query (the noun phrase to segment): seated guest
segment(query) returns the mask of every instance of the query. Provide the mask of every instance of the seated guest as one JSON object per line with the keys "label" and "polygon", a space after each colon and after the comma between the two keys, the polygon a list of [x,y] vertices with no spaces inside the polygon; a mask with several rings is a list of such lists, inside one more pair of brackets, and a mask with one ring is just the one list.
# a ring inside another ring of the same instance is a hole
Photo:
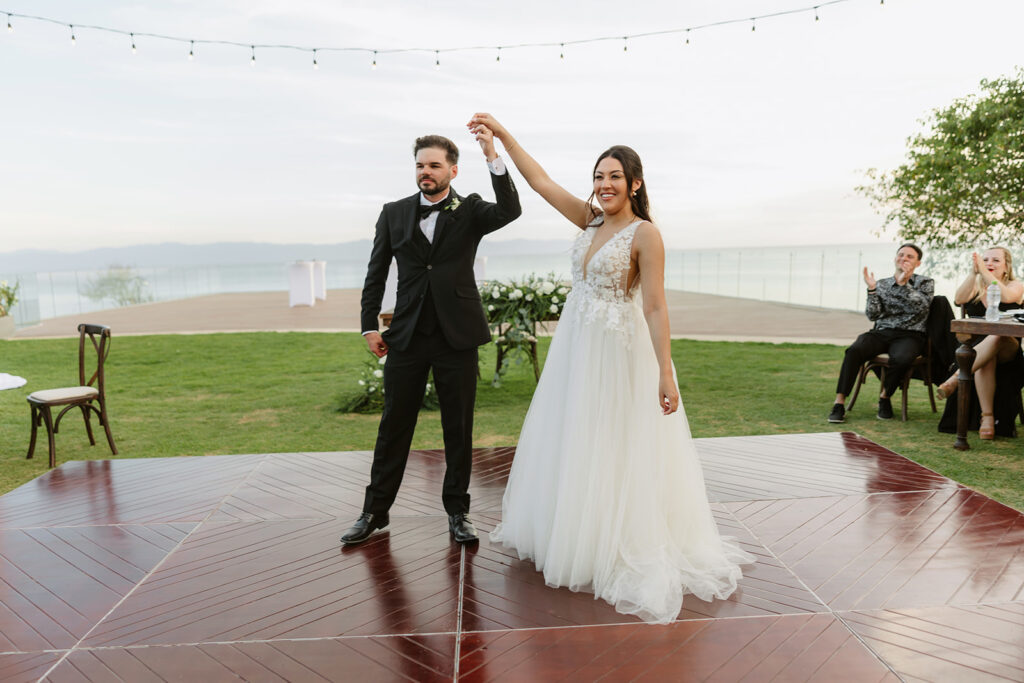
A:
{"label": "seated guest", "polygon": [[889,366],[879,398],[877,415],[878,419],[893,419],[891,398],[914,361],[926,346],[926,324],[934,288],[934,280],[914,273],[921,262],[922,250],[914,244],[904,244],[899,247],[895,259],[896,271],[894,276],[876,281],[874,275],[865,266],[863,275],[867,288],[866,316],[875,323],[873,329],[860,335],[846,351],[837,385],[835,403],[828,418],[831,423],[845,422],[845,400],[853,387],[863,363],[881,353],[889,353]]}
{"label": "seated guest", "polygon": [[[1024,298],[1024,283],[1014,277],[1012,266],[1012,255],[1006,248],[997,247],[986,250],[980,257],[977,253],[972,254],[972,271],[956,291],[954,302],[963,307],[969,317],[984,317],[987,305],[987,288],[993,282],[997,283],[1001,291],[1000,310],[1017,309]],[[995,434],[994,402],[996,391],[997,366],[1011,364],[1006,381],[1016,384],[1016,390],[1019,396],[1020,387],[1016,375],[1020,374],[1016,361],[1021,355],[1019,338],[992,335],[985,336],[978,335],[964,342],[973,346],[977,354],[972,368],[981,417],[978,429],[980,439],[992,439]],[[959,373],[955,373],[939,386],[937,393],[940,398],[948,398],[957,391]],[[1008,406],[1009,430],[1002,433],[1012,434],[1016,405]],[[955,410],[946,410],[953,415],[955,420]]]}

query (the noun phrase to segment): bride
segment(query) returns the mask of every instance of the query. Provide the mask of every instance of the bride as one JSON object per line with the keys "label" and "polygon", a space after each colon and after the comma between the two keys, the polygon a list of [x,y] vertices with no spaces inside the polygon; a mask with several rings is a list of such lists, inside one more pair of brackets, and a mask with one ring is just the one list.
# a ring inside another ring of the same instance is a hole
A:
{"label": "bride", "polygon": [[557,184],[493,116],[477,112],[467,126],[480,142],[496,136],[531,187],[580,230],[571,252],[573,282],[522,430],[502,503],[502,519],[490,539],[516,550],[521,559],[532,559],[549,586],[590,591],[623,612],[653,623],[669,623],[679,614],[685,592],[704,600],[727,598],[737,587],[741,564],[754,560],[718,532],[707,500],[701,468],[682,405],[670,355],[669,326],[664,290],[664,247],[659,231],[651,221],[640,159],[630,147],[614,146],[600,155],[594,168],[592,198],[582,201]]}

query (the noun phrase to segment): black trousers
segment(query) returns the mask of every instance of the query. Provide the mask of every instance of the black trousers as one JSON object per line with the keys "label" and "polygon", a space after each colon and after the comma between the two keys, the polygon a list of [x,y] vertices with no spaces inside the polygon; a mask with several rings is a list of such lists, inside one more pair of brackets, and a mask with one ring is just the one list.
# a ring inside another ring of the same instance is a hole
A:
{"label": "black trousers", "polygon": [[889,353],[890,367],[886,370],[884,388],[887,397],[892,397],[901,384],[904,377],[914,360],[922,351],[926,344],[926,336],[922,333],[908,330],[894,329],[876,329],[861,334],[846,350],[835,393],[850,396],[862,364],[880,353]]}
{"label": "black trousers", "polygon": [[377,436],[369,484],[366,489],[363,511],[378,514],[387,512],[396,498],[404,473],[429,371],[433,369],[433,377],[440,405],[446,463],[442,492],[443,505],[448,515],[469,512],[470,497],[467,491],[471,475],[473,418],[477,379],[478,349],[458,350],[452,348],[436,326],[431,331],[417,330],[408,348],[403,351],[390,349],[383,377],[385,404]]}

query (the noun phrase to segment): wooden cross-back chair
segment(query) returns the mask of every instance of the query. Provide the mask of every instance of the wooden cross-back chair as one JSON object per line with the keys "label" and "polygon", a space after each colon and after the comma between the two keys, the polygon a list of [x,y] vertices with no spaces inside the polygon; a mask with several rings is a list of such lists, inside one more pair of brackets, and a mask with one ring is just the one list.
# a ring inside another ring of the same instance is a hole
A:
{"label": "wooden cross-back chair", "polygon": [[[96,444],[91,425],[90,412],[95,412],[105,431],[109,446],[114,456],[118,453],[110,427],[105,398],[104,364],[110,349],[110,328],[102,325],[80,324],[78,328],[79,336],[79,386],[59,388],[34,392],[27,397],[31,414],[31,437],[27,458],[33,458],[39,426],[46,425],[49,450],[49,468],[55,467],[55,435],[58,431],[61,419],[73,408],[81,409],[91,446]],[[96,355],[95,370],[87,381],[87,339]],[[52,408],[61,408],[54,420],[52,413]]]}

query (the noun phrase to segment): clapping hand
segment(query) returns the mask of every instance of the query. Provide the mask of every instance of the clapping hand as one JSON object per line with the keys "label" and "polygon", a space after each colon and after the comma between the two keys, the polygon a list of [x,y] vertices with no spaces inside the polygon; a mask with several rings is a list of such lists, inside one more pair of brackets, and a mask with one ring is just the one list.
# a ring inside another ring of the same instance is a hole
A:
{"label": "clapping hand", "polygon": [[972,253],[973,269],[975,274],[980,274],[986,270],[986,268],[981,258],[977,252]]}
{"label": "clapping hand", "polygon": [[871,290],[875,289],[877,286],[877,282],[873,273],[874,272],[869,272],[868,268],[864,266],[863,273],[863,277],[868,289]]}

